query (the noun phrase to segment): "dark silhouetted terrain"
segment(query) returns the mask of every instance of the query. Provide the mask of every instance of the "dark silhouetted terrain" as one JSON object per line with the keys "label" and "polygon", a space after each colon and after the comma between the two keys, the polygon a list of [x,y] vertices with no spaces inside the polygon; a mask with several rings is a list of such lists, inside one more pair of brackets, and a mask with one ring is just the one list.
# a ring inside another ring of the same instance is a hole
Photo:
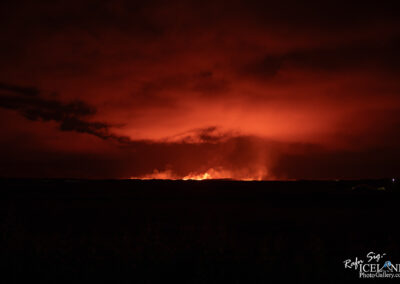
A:
{"label": "dark silhouetted terrain", "polygon": [[1,184],[0,224],[1,228],[0,264],[3,279],[10,279],[3,283],[39,280],[39,283],[167,283],[171,281],[183,283],[264,283],[291,280],[295,281],[322,280],[326,283],[335,283],[339,280],[357,280],[358,276],[355,271],[344,269],[343,261],[348,258],[361,257],[370,251],[385,252],[395,262],[400,262],[398,222],[400,194],[398,185],[390,180],[366,181],[328,181],[314,182],[306,181],[284,182],[192,181],[145,181],[31,180],[15,180],[2,179]]}

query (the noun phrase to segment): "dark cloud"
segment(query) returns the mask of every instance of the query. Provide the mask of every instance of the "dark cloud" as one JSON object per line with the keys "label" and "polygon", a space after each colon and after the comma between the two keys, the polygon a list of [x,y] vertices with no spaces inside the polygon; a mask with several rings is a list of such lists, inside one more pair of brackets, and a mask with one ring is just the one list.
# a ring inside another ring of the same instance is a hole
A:
{"label": "dark cloud", "polygon": [[302,69],[317,73],[324,72],[328,73],[360,70],[387,73],[400,72],[400,56],[398,52],[400,45],[400,37],[396,37],[380,41],[369,41],[345,43],[339,46],[327,46],[298,50],[276,55],[268,54],[261,58],[257,59],[250,63],[244,64],[240,69],[240,74],[245,74],[259,79],[268,80],[276,77],[281,69]]}
{"label": "dark cloud", "polygon": [[30,96],[38,96],[40,92],[37,88],[33,87],[25,87],[8,84],[2,83],[0,81],[0,91],[3,92],[7,92],[16,93],[21,95]]}
{"label": "dark cloud", "polygon": [[176,74],[165,76],[151,80],[140,82],[132,93],[132,97],[136,103],[140,103],[143,106],[150,104],[155,105],[161,105],[165,107],[170,107],[176,105],[176,101],[181,98],[177,96],[178,93],[185,92],[192,96],[196,95],[209,97],[223,93],[229,90],[229,82],[223,78],[216,76],[212,71],[204,71],[198,73],[180,74]]}
{"label": "dark cloud", "polygon": [[351,1],[339,0],[332,0],[324,1],[312,0],[307,2],[294,0],[284,0],[282,1],[246,1],[246,5],[241,1],[235,1],[237,8],[252,15],[261,23],[268,25],[272,25],[276,28],[289,27],[298,30],[306,28],[309,30],[325,30],[326,32],[347,29],[356,25],[362,25],[385,21],[390,21],[399,19],[399,15],[395,12],[399,7],[398,1],[386,1],[378,4],[374,1],[356,0]]}
{"label": "dark cloud", "polygon": [[115,137],[109,133],[109,125],[105,123],[85,120],[96,113],[96,109],[82,101],[77,100],[69,103],[64,103],[57,100],[44,98],[40,96],[40,90],[33,88],[23,87],[5,84],[0,84],[0,107],[17,111],[26,118],[33,121],[56,121],[59,125],[59,129],[63,131],[74,131],[82,133],[87,133],[104,139],[113,138]]}
{"label": "dark cloud", "polygon": [[162,140],[163,141],[167,142],[188,143],[192,144],[211,143],[220,143],[225,141],[233,137],[239,136],[239,134],[234,132],[230,131],[223,130],[216,126],[208,126],[210,127],[198,128],[189,130],[182,133],[177,134]]}
{"label": "dark cloud", "polygon": [[268,55],[263,58],[254,60],[254,62],[248,63],[241,67],[239,73],[240,75],[244,74],[258,79],[267,80],[275,77],[283,65],[285,60],[285,56],[276,56]]}

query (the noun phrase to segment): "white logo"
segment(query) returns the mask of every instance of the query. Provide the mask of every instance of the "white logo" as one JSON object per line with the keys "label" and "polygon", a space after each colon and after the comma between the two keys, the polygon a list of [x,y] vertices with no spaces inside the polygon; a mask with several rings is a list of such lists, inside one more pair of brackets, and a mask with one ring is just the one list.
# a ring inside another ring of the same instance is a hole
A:
{"label": "white logo", "polygon": [[395,264],[390,261],[386,259],[386,253],[377,253],[370,251],[372,252],[367,253],[365,259],[361,259],[357,257],[353,259],[347,259],[343,262],[345,269],[353,269],[359,272],[359,278],[400,278],[400,264]]}

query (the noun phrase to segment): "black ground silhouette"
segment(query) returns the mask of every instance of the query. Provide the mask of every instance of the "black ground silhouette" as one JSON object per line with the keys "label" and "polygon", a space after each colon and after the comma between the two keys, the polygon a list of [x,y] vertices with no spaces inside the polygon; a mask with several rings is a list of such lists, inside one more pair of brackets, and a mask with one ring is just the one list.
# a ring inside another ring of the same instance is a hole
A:
{"label": "black ground silhouette", "polygon": [[226,180],[204,181],[170,181],[106,180],[100,181],[78,180],[38,180],[2,179],[1,184],[1,200],[0,223],[1,227],[0,254],[2,277],[9,283],[37,280],[52,283],[163,283],[172,281],[186,283],[259,283],[295,281],[323,280],[327,283],[336,283],[340,280],[357,280],[358,276],[354,270],[345,270],[343,263],[345,259],[363,256],[369,251],[384,252],[395,262],[400,260],[398,220],[399,187],[393,180],[354,181],[239,182]]}

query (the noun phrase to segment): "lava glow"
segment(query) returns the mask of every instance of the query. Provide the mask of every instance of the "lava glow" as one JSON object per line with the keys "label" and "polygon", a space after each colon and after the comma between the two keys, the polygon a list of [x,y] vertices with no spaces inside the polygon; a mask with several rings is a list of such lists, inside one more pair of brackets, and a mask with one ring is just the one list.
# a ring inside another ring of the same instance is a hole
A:
{"label": "lava glow", "polygon": [[223,179],[240,180],[247,181],[260,180],[264,180],[266,175],[264,170],[255,172],[257,173],[251,175],[245,174],[239,172],[235,172],[219,168],[217,169],[211,168],[207,170],[208,171],[197,173],[194,172],[187,175],[181,176],[175,174],[170,170],[162,171],[154,170],[152,174],[145,175],[136,177],[131,177],[131,179],[152,180],[196,180],[200,181],[202,180]]}
{"label": "lava glow", "polygon": [[198,180],[217,179],[234,179],[234,177],[231,172],[223,170],[216,170],[212,168],[207,171],[203,173],[197,174],[190,173],[190,174],[183,177],[182,179],[185,180]]}
{"label": "lava glow", "polygon": [[183,180],[201,180],[212,179],[211,175],[210,174],[206,172],[206,173],[201,174],[197,175],[190,175],[183,177]]}

